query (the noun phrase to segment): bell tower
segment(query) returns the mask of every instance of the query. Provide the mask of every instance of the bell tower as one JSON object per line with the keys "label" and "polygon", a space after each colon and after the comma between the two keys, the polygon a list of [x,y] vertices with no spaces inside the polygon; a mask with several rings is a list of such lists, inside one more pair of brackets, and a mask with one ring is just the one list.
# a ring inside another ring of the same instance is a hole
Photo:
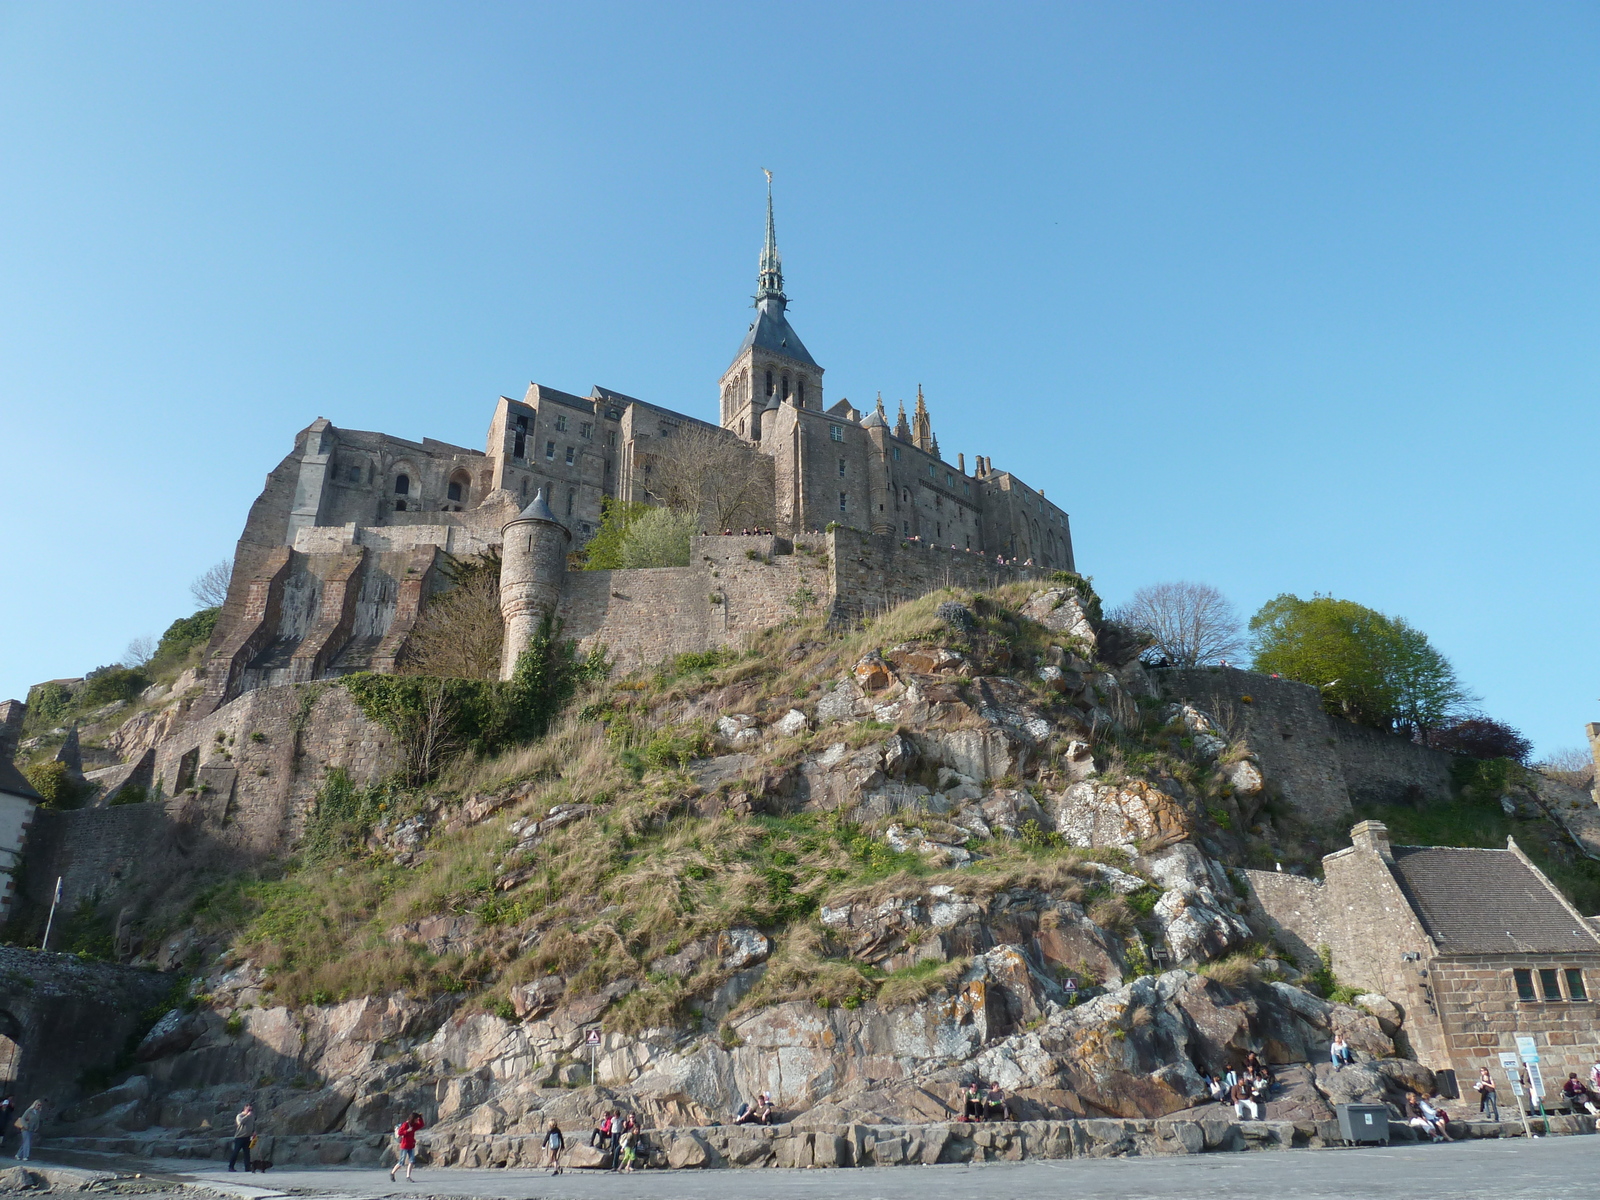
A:
{"label": "bell tower", "polygon": [[761,251],[755,300],[756,314],[736,355],[721,380],[721,425],[751,442],[762,442],[764,425],[771,425],[767,414],[785,404],[819,411],[823,406],[822,368],[812,358],[786,318],[788,299],[784,291],[781,259],[776,242],[770,171],[766,171],[768,188],[765,242]]}

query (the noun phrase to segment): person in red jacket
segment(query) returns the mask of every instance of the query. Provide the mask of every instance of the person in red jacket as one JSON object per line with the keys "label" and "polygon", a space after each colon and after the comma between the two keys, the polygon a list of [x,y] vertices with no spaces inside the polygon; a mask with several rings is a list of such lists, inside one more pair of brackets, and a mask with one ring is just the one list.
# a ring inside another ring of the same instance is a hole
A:
{"label": "person in red jacket", "polygon": [[408,1182],[413,1180],[413,1169],[416,1153],[416,1136],[418,1131],[424,1127],[424,1123],[419,1113],[413,1112],[408,1118],[397,1126],[395,1130],[398,1145],[396,1163],[391,1170],[391,1181],[393,1181],[400,1166],[405,1165]]}

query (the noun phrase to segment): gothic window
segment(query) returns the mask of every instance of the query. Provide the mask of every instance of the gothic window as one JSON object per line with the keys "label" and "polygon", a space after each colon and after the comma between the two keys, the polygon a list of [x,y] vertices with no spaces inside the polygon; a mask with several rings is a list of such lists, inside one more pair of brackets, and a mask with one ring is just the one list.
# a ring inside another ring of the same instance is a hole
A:
{"label": "gothic window", "polygon": [[745,422],[744,418],[740,418],[738,425],[738,432],[740,436],[743,436],[745,432]]}
{"label": "gothic window", "polygon": [[447,497],[450,502],[461,503],[467,501],[470,490],[470,476],[465,472],[456,472],[449,481],[447,488]]}
{"label": "gothic window", "polygon": [[767,370],[765,376],[765,394],[769,397],[773,395],[774,382],[773,371]]}
{"label": "gothic window", "polygon": [[453,502],[459,502],[462,498],[462,485],[456,481],[452,481],[448,483],[447,494],[447,498]]}
{"label": "gothic window", "polygon": [[408,475],[404,474],[400,474],[395,477],[394,489],[395,495],[409,495],[410,489],[410,480]]}
{"label": "gothic window", "polygon": [[805,380],[802,378],[798,380],[797,389],[797,396],[798,404],[801,408],[805,406]]}
{"label": "gothic window", "polygon": [[910,503],[910,496],[908,488],[902,488],[902,502],[908,504]]}
{"label": "gothic window", "polygon": [[556,430],[563,432],[567,430],[567,417],[564,415],[558,415],[556,419],[555,426]]}
{"label": "gothic window", "polygon": [[546,442],[545,455],[548,461],[554,459],[556,451],[556,443],[552,440]]}
{"label": "gothic window", "polygon": [[789,378],[786,374],[782,376],[782,399],[786,401],[790,398],[790,385]]}
{"label": "gothic window", "polygon": [[567,446],[565,450],[565,463],[569,466],[573,465],[575,461],[575,447],[571,446]]}
{"label": "gothic window", "polygon": [[830,425],[830,440],[837,442],[843,442],[843,427],[839,425]]}

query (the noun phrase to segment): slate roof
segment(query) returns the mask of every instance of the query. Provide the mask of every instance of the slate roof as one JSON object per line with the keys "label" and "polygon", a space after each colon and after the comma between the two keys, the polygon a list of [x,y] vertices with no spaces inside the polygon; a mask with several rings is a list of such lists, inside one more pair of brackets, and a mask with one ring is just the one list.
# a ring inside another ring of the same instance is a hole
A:
{"label": "slate roof", "polygon": [[42,798],[27,780],[20,770],[8,758],[0,757],[0,793],[9,793],[26,799],[36,804],[42,802]]}
{"label": "slate roof", "polygon": [[1600,953],[1600,940],[1581,918],[1573,916],[1541,876],[1511,850],[1397,846],[1393,848],[1394,872],[1412,906],[1444,954],[1534,953]]}
{"label": "slate roof", "polygon": [[735,355],[735,360],[753,346],[786,356],[813,367],[817,365],[787,320],[783,297],[766,297],[759,303],[756,317]]}

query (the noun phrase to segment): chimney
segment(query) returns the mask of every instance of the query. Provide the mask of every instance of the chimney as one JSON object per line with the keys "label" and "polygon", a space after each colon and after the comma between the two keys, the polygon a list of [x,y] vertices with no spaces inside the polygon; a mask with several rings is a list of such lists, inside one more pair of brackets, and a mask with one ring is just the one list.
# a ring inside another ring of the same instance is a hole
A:
{"label": "chimney", "polygon": [[963,475],[965,475],[964,457],[964,453],[958,452],[958,471]]}
{"label": "chimney", "polygon": [[1351,829],[1351,836],[1355,847],[1376,855],[1388,863],[1394,863],[1387,827],[1381,821],[1367,820],[1358,823]]}

